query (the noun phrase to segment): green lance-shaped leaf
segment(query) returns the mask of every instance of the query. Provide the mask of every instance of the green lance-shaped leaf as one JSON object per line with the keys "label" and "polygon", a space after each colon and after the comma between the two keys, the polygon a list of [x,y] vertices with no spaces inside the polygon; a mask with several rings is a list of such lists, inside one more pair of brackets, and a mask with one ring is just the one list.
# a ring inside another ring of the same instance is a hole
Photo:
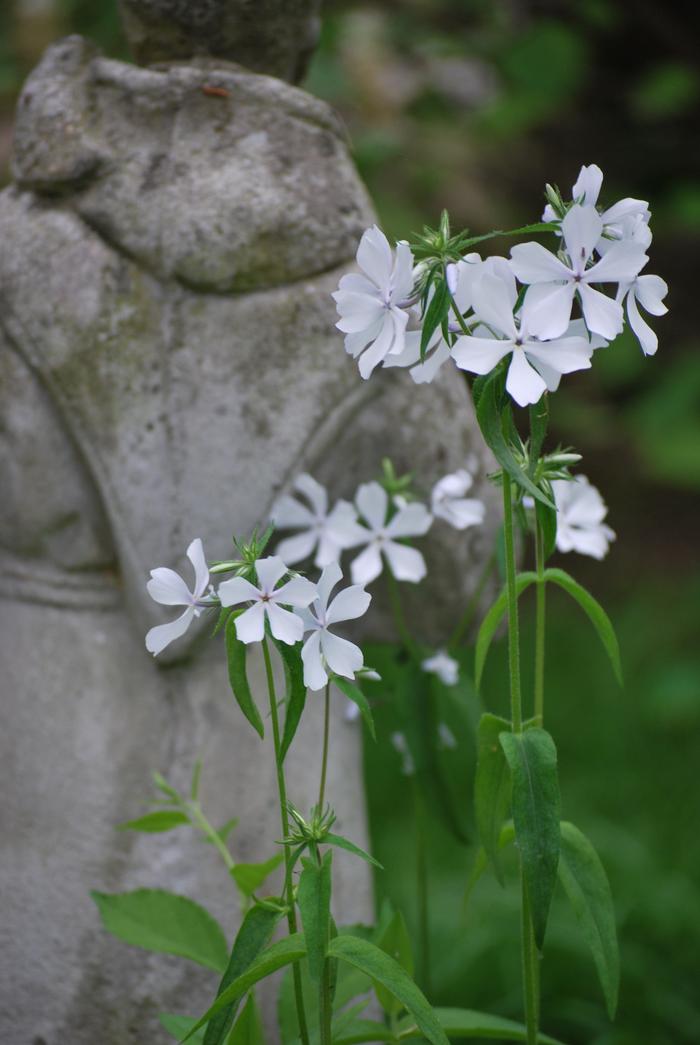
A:
{"label": "green lance-shaped leaf", "polygon": [[157,810],[141,817],[118,825],[118,830],[131,830],[146,833],[162,833],[190,823],[189,819],[186,814],[177,810]]}
{"label": "green lance-shaped leaf", "polygon": [[[445,1033],[451,1038],[473,1038],[502,1041],[527,1042],[527,1030],[522,1024],[508,1019],[472,1010],[452,1008],[436,1008],[434,1011]],[[412,1020],[406,1018],[398,1024],[398,1039],[402,1041],[421,1037],[421,1031]],[[563,1045],[559,1041],[539,1031],[537,1038],[539,1045]]]}
{"label": "green lance-shaped leaf", "polygon": [[265,1045],[265,1039],[260,1014],[255,1000],[255,996],[251,993],[227,1040],[226,1045]]}
{"label": "green lance-shaped leaf", "polygon": [[270,946],[251,963],[244,972],[231,982],[218,996],[215,1002],[197,1022],[182,1040],[183,1042],[191,1040],[192,1035],[225,1008],[236,1002],[255,984],[285,966],[301,959],[307,954],[303,934],[295,933]]}
{"label": "green lance-shaped leaf", "polygon": [[451,298],[445,279],[440,278],[436,283],[434,292],[423,318],[420,348],[420,358],[424,359],[430,340],[437,329],[448,315]]}
{"label": "green lance-shaped leaf", "polygon": [[[494,636],[507,611],[508,602],[507,597],[507,592],[504,588],[485,616],[480,627],[477,637],[475,651],[475,682],[477,689],[479,688],[487,655]],[[537,580],[537,574],[533,571],[525,571],[516,576],[516,592],[518,597],[533,583]]]}
{"label": "green lance-shaped leaf", "polygon": [[397,962],[374,944],[357,937],[341,935],[331,941],[329,948],[330,955],[357,967],[392,993],[409,1013],[425,1038],[434,1045],[448,1045],[448,1040],[430,1005],[418,987]]}
{"label": "green lance-shaped leaf", "polygon": [[597,600],[582,586],[563,570],[556,568],[549,568],[544,572],[545,580],[556,584],[567,592],[579,605],[588,616],[596,631],[607,653],[619,684],[623,686],[623,675],[618,641],[612,624],[606,612]]}
{"label": "green lance-shaped leaf", "polygon": [[237,863],[230,871],[231,876],[240,890],[246,897],[250,897],[257,891],[267,878],[282,862],[284,858],[283,853],[279,853],[268,860],[260,863]]}
{"label": "green lance-shaped leaf", "polygon": [[615,918],[611,891],[604,868],[592,844],[581,831],[570,822],[561,822],[561,852],[559,864],[559,876],[592,954],[605,999],[610,1019],[614,1018],[618,997],[620,970]]}
{"label": "green lance-shaped leaf", "polygon": [[[161,1013],[158,1018],[161,1024],[169,1034],[179,1041],[193,1028],[197,1018],[167,1013]],[[202,1029],[191,1038],[192,1045],[203,1045],[204,1039],[204,1030]]]}
{"label": "green lance-shaped leaf", "polygon": [[536,233],[543,233],[555,231],[559,228],[559,224],[551,222],[540,222],[509,230],[495,230],[491,232],[466,239],[461,242],[461,248],[463,252],[468,247],[498,237],[511,237]]}
{"label": "green lance-shaped leaf", "polygon": [[332,676],[332,683],[346,695],[359,709],[364,722],[373,740],[376,740],[376,735],[374,721],[370,705],[366,697],[359,686],[349,680],[339,676]]}
{"label": "green lance-shaped leaf", "polygon": [[360,1045],[364,1043],[397,1042],[396,1036],[386,1025],[373,1020],[356,1018],[339,1029],[333,1028],[333,1045]]}
{"label": "green lance-shaped leaf", "polygon": [[314,984],[320,982],[327,954],[330,932],[330,913],[332,850],[328,850],[324,855],[320,864],[313,858],[302,858],[303,869],[299,881],[297,898],[306,942],[309,973]]}
{"label": "green lance-shaped leaf", "polygon": [[511,777],[504,751],[499,739],[501,733],[511,729],[510,721],[486,712],[480,719],[477,734],[477,760],[474,795],[477,832],[487,858],[499,882],[503,886],[503,876],[499,853],[499,839],[502,825],[508,814],[511,795]]}
{"label": "green lance-shaped leaf", "polygon": [[307,688],[304,682],[304,671],[301,656],[302,643],[291,646],[281,642],[273,640],[283,662],[286,682],[286,710],[281,747],[281,759],[284,760],[295,735],[305,707],[307,692]]}
{"label": "green lance-shaped leaf", "polygon": [[[397,909],[376,940],[376,945],[383,951],[395,960],[408,975],[411,979],[414,974],[414,964],[409,933],[402,913]],[[387,989],[379,982],[375,980],[374,985],[376,996],[385,1012],[390,1015],[397,1015],[401,1010],[402,1004],[391,991]]]}
{"label": "green lance-shaped leaf", "polygon": [[556,879],[560,848],[560,803],[557,770],[556,748],[550,735],[542,729],[532,728],[521,734],[503,732],[499,737],[511,771],[512,785],[512,809],[515,832],[530,901],[534,934],[538,950],[542,950],[551,900]]}
{"label": "green lance-shaped leaf", "polygon": [[499,399],[499,385],[501,377],[499,371],[494,371],[483,385],[476,408],[478,423],[485,440],[501,466],[519,486],[537,500],[554,507],[552,501],[536,486],[517,461],[504,435],[503,419]]}
{"label": "green lance-shaped leaf", "polygon": [[343,849],[352,854],[361,858],[367,862],[383,871],[383,866],[373,857],[354,843],[344,837],[331,833],[327,833],[323,839],[324,843],[330,845]]}
{"label": "green lance-shaped leaf", "polygon": [[[246,914],[237,933],[226,969],[217,989],[217,998],[240,976],[249,968],[269,942],[282,913],[256,904]],[[235,1019],[240,998],[237,998],[215,1015],[207,1025],[202,1045],[223,1045]]]}
{"label": "green lance-shaped leaf", "polygon": [[162,890],[141,889],[119,894],[106,894],[94,891],[90,893],[98,907],[104,928],[127,943],[152,951],[179,955],[219,972],[225,969],[228,958],[228,949],[223,931],[216,920],[203,908],[190,899]]}
{"label": "green lance-shaped leaf", "polygon": [[231,615],[226,622],[226,643],[229,679],[233,694],[243,713],[260,737],[264,738],[264,726],[258,710],[255,704],[248,681],[246,667],[246,646],[238,639],[235,626],[237,616]]}

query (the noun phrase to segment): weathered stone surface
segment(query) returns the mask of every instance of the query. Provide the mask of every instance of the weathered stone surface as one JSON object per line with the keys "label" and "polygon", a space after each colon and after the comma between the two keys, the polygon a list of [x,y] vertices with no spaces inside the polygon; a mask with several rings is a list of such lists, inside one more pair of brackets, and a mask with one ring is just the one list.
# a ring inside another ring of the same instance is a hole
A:
{"label": "weathered stone surface", "polygon": [[[205,757],[204,796],[215,821],[242,816],[234,844],[239,859],[265,858],[279,834],[270,753],[258,746],[227,693],[221,651],[203,643],[207,621],[156,663],[144,652],[143,633],[164,618],[144,592],[148,569],[161,563],[187,572],[184,548],[199,534],[211,559],[229,555],[231,532],[244,534],[267,517],[272,501],[306,467],[345,497],[389,455],[427,486],[478,447],[465,387],[455,373],[417,389],[406,373],[387,372],[364,384],[343,351],[330,295],[373,214],[334,118],[323,104],[280,82],[214,59],[154,71],[106,61],[76,37],[51,48],[25,88],[18,117],[14,186],[0,195],[0,629],[5,719],[0,755],[3,807],[0,1037],[10,1045],[112,1045],[160,1040],[155,1012],[200,1010],[215,979],[180,962],[131,950],[104,935],[86,891],[159,884],[198,897],[231,929],[236,922],[235,897],[214,856],[180,830],[165,838],[129,838],[112,827],[138,812],[154,767],[184,786],[197,756]],[[478,540],[442,531],[429,591],[440,594],[430,623],[445,634],[477,572]],[[329,790],[346,834],[363,841],[364,819],[357,734],[341,721],[342,704],[336,702]],[[290,757],[292,798],[303,808],[313,802],[320,720],[310,713]],[[370,917],[369,879],[362,866],[340,856],[334,894],[339,920]]]}
{"label": "weathered stone surface", "polygon": [[237,62],[254,71],[268,74],[292,82],[298,82],[303,76],[309,59],[316,45],[320,30],[319,10],[322,0],[119,0],[124,24],[137,60],[142,64],[186,59],[205,54]]}

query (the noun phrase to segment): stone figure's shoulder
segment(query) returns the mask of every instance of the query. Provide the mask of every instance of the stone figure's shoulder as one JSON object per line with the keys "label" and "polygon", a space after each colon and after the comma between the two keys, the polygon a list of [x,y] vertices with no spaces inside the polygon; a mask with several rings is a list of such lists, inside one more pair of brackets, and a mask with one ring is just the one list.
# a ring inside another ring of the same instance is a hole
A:
{"label": "stone figure's shoulder", "polygon": [[359,236],[372,219],[371,205],[350,156],[341,126],[329,107],[296,87],[215,58],[143,69],[102,57],[78,37],[54,44],[27,82],[19,105],[13,173],[19,186],[59,199],[115,247],[162,280],[174,279],[192,288],[218,292],[247,290],[293,282],[340,265],[354,255]]}

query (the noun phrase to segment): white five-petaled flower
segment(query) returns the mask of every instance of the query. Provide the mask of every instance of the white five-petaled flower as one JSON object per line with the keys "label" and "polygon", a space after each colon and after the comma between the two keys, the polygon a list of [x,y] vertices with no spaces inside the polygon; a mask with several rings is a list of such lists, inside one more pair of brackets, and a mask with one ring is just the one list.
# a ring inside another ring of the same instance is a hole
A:
{"label": "white five-petaled flower", "polygon": [[199,616],[208,603],[203,599],[209,582],[209,573],[200,537],[190,543],[186,553],[195,570],[195,584],[191,592],[182,577],[170,568],[164,567],[157,568],[151,571],[151,578],[146,585],[149,595],[159,604],[171,606],[186,606],[185,611],[172,622],[157,626],[148,631],[145,641],[147,650],[155,656],[162,652],[170,643],[184,634],[189,627],[193,618]]}
{"label": "white five-petaled flower", "polygon": [[620,284],[618,300],[626,299],[627,313],[630,325],[636,336],[645,355],[654,355],[658,347],[658,338],[656,334],[639,312],[638,303],[649,313],[658,316],[665,314],[669,309],[662,302],[669,290],[666,282],[659,276],[648,274],[641,274],[631,284]]}
{"label": "white five-petaled flower", "polygon": [[586,338],[577,336],[541,341],[532,333],[531,312],[527,296],[517,325],[513,311],[517,295],[514,280],[512,284],[487,272],[479,282],[475,292],[475,308],[485,327],[482,336],[464,335],[457,339],[451,352],[459,368],[478,374],[488,374],[506,355],[511,355],[506,382],[506,390],[520,406],[536,403],[547,388],[553,389],[557,387],[561,375],[590,367],[593,348]]}
{"label": "white five-petaled flower", "polygon": [[359,513],[366,525],[354,523],[348,534],[348,541],[352,541],[352,546],[367,545],[351,564],[352,579],[355,584],[369,584],[381,574],[383,568],[382,555],[386,558],[392,573],[397,580],[419,582],[427,572],[425,561],[421,553],[415,548],[399,543],[400,538],[423,536],[432,525],[432,516],[423,503],[409,502],[399,508],[388,521],[389,498],[385,489],[376,481],[360,485],[357,492],[355,503]]}
{"label": "white five-petaled flower", "polygon": [[589,330],[611,340],[622,330],[623,316],[620,304],[595,288],[591,284],[632,282],[648,259],[643,246],[637,243],[622,241],[612,244],[603,257],[589,266],[594,251],[603,233],[603,220],[594,206],[575,204],[562,220],[561,229],[568,259],[567,264],[539,243],[531,242],[516,245],[511,250],[511,264],[514,274],[522,283],[531,285],[526,296],[532,334],[540,338],[556,338],[563,334],[569,325],[575,294],[579,295],[583,315]]}
{"label": "white five-petaled flower", "polygon": [[353,520],[355,516],[352,506],[343,501],[338,502],[329,513],[328,508],[328,497],[325,488],[308,474],[298,475],[293,488],[305,497],[310,506],[289,495],[282,496],[273,507],[271,514],[272,521],[278,529],[297,529],[302,531],[279,542],[277,552],[286,563],[291,565],[303,561],[316,550],[314,562],[319,569],[339,559],[342,548],[342,532],[337,532],[336,521],[340,519]]}
{"label": "white five-petaled flower", "polygon": [[304,627],[301,617],[282,607],[289,606],[300,608],[307,607],[317,595],[316,586],[303,577],[294,577],[280,587],[275,586],[290,571],[280,556],[271,556],[256,561],[255,566],[259,588],[243,577],[234,577],[221,583],[218,593],[222,606],[227,607],[246,602],[253,604],[236,619],[236,631],[238,639],[245,644],[262,641],[265,634],[265,618],[267,617],[272,635],[280,641],[292,645],[302,639]]}
{"label": "white five-petaled flower", "polygon": [[601,560],[607,554],[610,542],[614,540],[616,536],[613,530],[603,522],[608,510],[598,489],[591,484],[586,476],[578,475],[572,480],[556,480],[551,483],[557,511],[556,547],[561,552],[575,551]]}
{"label": "white five-petaled flower", "polygon": [[340,319],[335,326],[345,334],[345,350],[355,358],[359,357],[359,368],[361,376],[366,379],[387,356],[400,354],[404,348],[404,337],[409,315],[405,304],[413,289],[413,256],[407,243],[399,242],[396,247],[395,257],[384,233],[375,225],[363,233],[357,252],[357,261],[364,274],[352,273],[342,276],[337,291],[333,293]]}
{"label": "white five-petaled flower", "polygon": [[421,666],[424,671],[430,673],[436,674],[444,684],[448,686],[453,686],[457,684],[459,677],[459,663],[444,650],[439,650],[432,656],[422,661]]}
{"label": "white five-petaled flower", "polygon": [[433,515],[442,519],[459,530],[483,523],[485,514],[485,504],[476,498],[468,498],[464,496],[473,486],[473,477],[465,468],[442,477],[434,486],[431,495],[431,510]]}
{"label": "white five-petaled flower", "polygon": [[325,567],[317,584],[317,595],[307,610],[301,613],[304,624],[304,631],[310,633],[303,646],[301,655],[304,666],[304,683],[310,690],[319,690],[328,683],[329,672],[350,679],[363,667],[363,652],[357,645],[332,633],[329,629],[332,625],[362,617],[370,605],[371,597],[360,585],[354,585],[339,591],[331,601],[331,593],[343,576],[340,566],[335,562]]}
{"label": "white five-petaled flower", "polygon": [[[606,236],[611,240],[628,239],[631,227],[628,219],[640,219],[643,223],[648,224],[650,213],[647,201],[630,198],[626,198],[601,211]],[[597,205],[603,181],[603,172],[596,164],[582,165],[577,179],[572,188],[572,200],[577,203],[589,206]],[[556,221],[557,217],[552,206],[548,204],[542,216],[544,221]],[[600,240],[596,247],[601,254],[605,248],[605,240]],[[646,237],[639,229],[639,242]],[[648,242],[643,243],[646,247],[651,240],[650,233]]]}

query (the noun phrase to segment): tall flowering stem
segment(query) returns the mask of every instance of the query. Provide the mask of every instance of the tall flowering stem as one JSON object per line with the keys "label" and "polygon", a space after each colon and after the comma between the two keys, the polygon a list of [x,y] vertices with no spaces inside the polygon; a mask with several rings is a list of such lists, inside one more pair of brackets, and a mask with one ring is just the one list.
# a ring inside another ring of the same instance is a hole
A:
{"label": "tall flowering stem", "polygon": [[[263,637],[262,645],[269,699],[270,717],[272,725],[282,837],[287,838],[289,834],[288,802],[281,749],[280,727],[274,679],[267,637]],[[299,1034],[302,1045],[309,1045],[309,1035],[305,1012],[300,967],[296,961],[293,965],[293,977],[295,1001],[299,1030]],[[287,919],[290,936],[298,931],[292,875],[291,856],[288,846],[284,845],[285,867],[285,892],[287,903]]]}
{"label": "tall flowering stem", "polygon": [[[506,581],[508,608],[508,638],[511,716],[513,733],[521,734],[523,730],[522,701],[520,667],[519,630],[516,579],[516,567],[513,526],[512,483],[509,475],[504,470],[502,476]],[[526,1028],[528,1045],[537,1045],[538,1032],[539,988],[538,982],[537,959],[527,886],[521,865],[521,890],[522,894],[521,917],[522,961]]]}
{"label": "tall flowering stem", "polygon": [[535,533],[535,547],[537,580],[536,587],[535,657],[534,674],[534,714],[538,725],[543,727],[544,701],[545,638],[546,614],[546,581],[544,577],[545,560],[544,535],[540,520],[536,512]]}

